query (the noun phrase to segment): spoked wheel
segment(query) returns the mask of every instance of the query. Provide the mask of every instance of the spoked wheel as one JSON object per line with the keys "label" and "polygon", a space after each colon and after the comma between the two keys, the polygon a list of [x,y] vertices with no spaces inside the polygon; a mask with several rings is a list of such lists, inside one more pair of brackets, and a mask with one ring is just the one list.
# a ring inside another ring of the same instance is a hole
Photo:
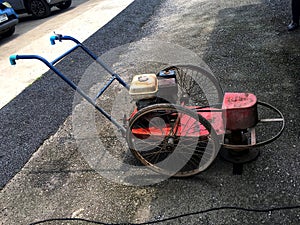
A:
{"label": "spoked wheel", "polygon": [[197,66],[191,65],[178,65],[174,66],[171,66],[164,69],[165,71],[172,70],[176,70],[176,77],[179,88],[178,99],[187,98],[191,100],[190,105],[207,106],[221,107],[221,102],[222,104],[224,94],[219,82],[213,74],[202,68]]}
{"label": "spoked wheel", "polygon": [[49,4],[44,0],[30,0],[29,2],[28,0],[28,5],[29,9],[33,15],[35,17],[39,18],[43,18],[49,16],[50,14],[51,13]]}
{"label": "spoked wheel", "polygon": [[184,107],[168,104],[156,104],[144,108],[140,110],[133,116],[129,122],[129,126],[126,137],[130,149],[135,156],[145,165],[157,172],[171,176],[183,177],[194,175],[206,169],[213,161],[217,154],[219,147],[219,141],[216,133],[208,121],[194,111]]}

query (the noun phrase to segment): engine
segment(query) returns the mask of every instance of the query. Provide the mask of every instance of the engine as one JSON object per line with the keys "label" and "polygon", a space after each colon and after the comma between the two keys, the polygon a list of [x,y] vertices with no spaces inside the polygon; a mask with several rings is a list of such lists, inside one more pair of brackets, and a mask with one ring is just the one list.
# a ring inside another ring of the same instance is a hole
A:
{"label": "engine", "polygon": [[175,104],[177,101],[178,89],[176,77],[176,74],[174,70],[170,70],[166,71],[160,71],[157,75],[153,74],[143,74],[134,76],[130,86],[129,92],[132,97],[136,103],[137,109],[139,110],[145,107],[153,104],[164,103],[171,103]]}

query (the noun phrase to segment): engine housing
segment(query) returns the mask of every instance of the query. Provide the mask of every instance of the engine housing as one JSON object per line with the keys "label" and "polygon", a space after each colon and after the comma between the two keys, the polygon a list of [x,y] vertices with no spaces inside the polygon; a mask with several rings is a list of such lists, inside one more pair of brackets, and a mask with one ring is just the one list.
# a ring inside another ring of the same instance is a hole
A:
{"label": "engine housing", "polygon": [[176,74],[174,70],[170,70],[166,71],[162,70],[157,75],[153,74],[143,74],[134,76],[130,86],[129,94],[131,95],[133,99],[136,103],[138,110],[150,105],[154,104],[163,103],[171,103],[175,104],[177,101],[178,87],[176,78]]}

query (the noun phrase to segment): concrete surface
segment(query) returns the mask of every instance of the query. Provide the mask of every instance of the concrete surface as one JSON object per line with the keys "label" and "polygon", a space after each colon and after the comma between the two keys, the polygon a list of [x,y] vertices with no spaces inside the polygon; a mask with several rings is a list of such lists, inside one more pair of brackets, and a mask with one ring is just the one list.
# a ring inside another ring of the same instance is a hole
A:
{"label": "concrete surface", "polygon": [[[0,128],[9,135],[2,136],[1,149],[4,155],[0,160],[5,163],[9,158],[6,150],[14,149],[18,153],[28,148],[32,153],[41,145],[21,171],[0,191],[0,224],[27,224],[53,218],[60,218],[61,220],[46,221],[40,224],[91,224],[74,218],[79,218],[106,223],[138,223],[150,221],[157,221],[175,216],[223,206],[242,207],[253,210],[222,209],[183,217],[163,222],[161,224],[285,224],[296,225],[300,223],[299,171],[300,167],[299,146],[299,96],[299,69],[300,48],[298,44],[300,32],[287,33],[286,28],[289,18],[289,2],[276,0],[271,1],[252,1],[248,0],[234,1],[184,1],[180,0],[150,1],[139,0],[132,4],[108,25],[101,29],[85,42],[93,50],[100,53],[123,44],[141,39],[162,39],[191,49],[202,57],[214,73],[219,78],[224,89],[228,91],[247,91],[255,93],[260,100],[268,102],[279,108],[286,117],[287,125],[283,135],[276,141],[261,148],[261,154],[257,160],[244,166],[243,175],[232,175],[232,165],[222,160],[218,157],[208,170],[194,177],[187,179],[171,179],[155,185],[141,187],[125,186],[112,183],[93,171],[80,154],[72,132],[72,118],[68,117],[71,110],[72,94],[66,86],[59,83],[47,73],[10,104],[1,110],[1,121],[8,121]],[[69,58],[63,61],[60,66],[72,69],[72,75],[77,80],[89,64],[86,58],[76,52]],[[56,85],[47,92],[49,97],[41,101],[38,96],[44,87]],[[18,110],[17,122],[12,115],[15,109],[26,101],[28,105]],[[80,61],[81,67],[72,68],[73,61]],[[20,139],[9,139],[10,133]],[[60,125],[59,130],[54,135],[55,128]],[[266,209],[260,213],[254,209]],[[49,111],[41,110],[46,108],[49,103]],[[281,206],[282,210],[271,210]],[[101,46],[97,40],[104,40]],[[6,164],[4,168],[8,168],[12,164]],[[284,209],[291,206],[299,206],[294,208]],[[65,94],[63,101],[59,96]],[[51,137],[47,138],[50,133],[54,133]],[[33,130],[34,125],[40,126]],[[63,217],[70,220],[62,221]],[[43,143],[42,137],[47,140]],[[23,126],[18,126],[21,121]],[[19,158],[13,163],[18,163]]]}
{"label": "concrete surface", "polygon": [[66,35],[71,34],[81,41],[85,40],[108,22],[121,11],[129,5],[133,0],[120,1],[116,0],[90,0],[80,4],[75,1],[70,9],[60,14],[53,12],[54,15],[38,21],[34,21],[33,27],[27,29],[31,32],[24,32],[23,28],[18,32],[19,27],[17,25],[16,38],[10,38],[10,42],[6,42],[0,47],[1,55],[0,64],[1,68],[0,83],[0,109],[49,69],[45,65],[30,61],[19,61],[20,66],[12,67],[9,63],[8,59],[11,54],[35,54],[40,55],[51,61],[74,45],[71,43],[67,43],[59,47],[51,46],[49,39],[53,32]]}

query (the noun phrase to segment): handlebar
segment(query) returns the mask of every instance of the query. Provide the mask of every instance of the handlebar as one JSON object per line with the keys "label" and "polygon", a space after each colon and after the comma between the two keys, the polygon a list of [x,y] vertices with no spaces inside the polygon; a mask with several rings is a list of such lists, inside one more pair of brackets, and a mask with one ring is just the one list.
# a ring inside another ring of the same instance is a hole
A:
{"label": "handlebar", "polygon": [[11,55],[9,58],[11,66],[12,65],[16,65],[16,60],[18,59],[17,56],[18,55]]}
{"label": "handlebar", "polygon": [[[89,56],[95,60],[107,71],[112,75],[117,77],[118,75],[110,68],[99,58],[92,52],[80,42],[76,39],[70,36],[67,36],[59,34],[56,34],[50,37],[50,41],[51,45],[55,45],[55,42],[58,41],[68,40],[72,41],[77,44],[76,45],[51,62],[49,62],[45,59],[44,58],[37,55],[11,55],[9,60],[10,60],[11,65],[16,65],[16,60],[21,59],[37,59],[42,61],[51,69],[53,69],[52,66],[69,54],[79,48],[83,49]],[[121,82],[126,88],[130,88],[129,87],[121,78],[118,78]]]}
{"label": "handlebar", "polygon": [[[51,45],[55,45],[55,41],[70,40],[76,43],[77,45],[77,46],[68,51],[64,54],[52,62],[51,61],[52,66],[54,64],[62,58],[67,55],[73,51],[77,48],[80,47],[84,48],[84,50],[86,50],[78,40],[70,36],[65,36],[60,34],[56,34],[50,37],[50,41]],[[49,62],[45,59],[44,58],[37,55],[11,55],[9,58],[9,60],[11,65],[16,65],[16,60],[21,59],[37,59],[42,61],[46,64],[49,65]],[[91,53],[87,50],[89,54],[93,57],[92,53]]]}
{"label": "handlebar", "polygon": [[58,75],[62,79],[71,86],[71,88],[77,92],[84,98],[89,102],[99,111],[110,121],[115,125],[125,134],[126,132],[125,128],[121,125],[106,112],[103,109],[96,105],[96,101],[83,92],[75,83],[62,73],[55,67],[55,64],[68,55],[77,49],[80,48],[85,52],[92,58],[108,72],[112,75],[112,78],[104,88],[99,92],[98,97],[106,90],[109,85],[111,85],[112,81],[116,80],[127,89],[129,90],[129,85],[117,74],[110,68],[99,58],[86,47],[76,39],[70,36],[65,36],[58,34],[50,37],[50,41],[51,45],[54,45],[56,41],[70,40],[76,43],[76,45],[61,55],[51,62],[42,57],[38,55],[10,55],[9,60],[11,65],[16,65],[16,60],[21,59],[36,59],[41,61]]}
{"label": "handlebar", "polygon": [[[9,57],[9,61],[11,65],[16,65],[16,60],[21,59],[38,59],[46,63],[48,61],[46,60],[42,57],[35,55],[12,55]],[[70,36],[65,36],[60,34],[56,34],[50,37],[50,41],[51,45],[55,45],[55,41],[69,40],[75,42],[78,46],[83,47],[80,42],[76,39]],[[64,56],[68,54],[74,50],[76,48],[72,49],[62,56],[60,57],[51,64],[53,64],[63,57]]]}
{"label": "handlebar", "polygon": [[50,40],[51,45],[55,45],[55,40],[58,40],[57,36],[52,36],[51,35]]}
{"label": "handlebar", "polygon": [[50,37],[50,41],[51,45],[55,45],[55,41],[57,40],[61,42],[63,41],[61,40],[70,40],[76,43],[77,44],[81,44],[78,40],[70,36],[65,36],[60,34],[56,34]]}

